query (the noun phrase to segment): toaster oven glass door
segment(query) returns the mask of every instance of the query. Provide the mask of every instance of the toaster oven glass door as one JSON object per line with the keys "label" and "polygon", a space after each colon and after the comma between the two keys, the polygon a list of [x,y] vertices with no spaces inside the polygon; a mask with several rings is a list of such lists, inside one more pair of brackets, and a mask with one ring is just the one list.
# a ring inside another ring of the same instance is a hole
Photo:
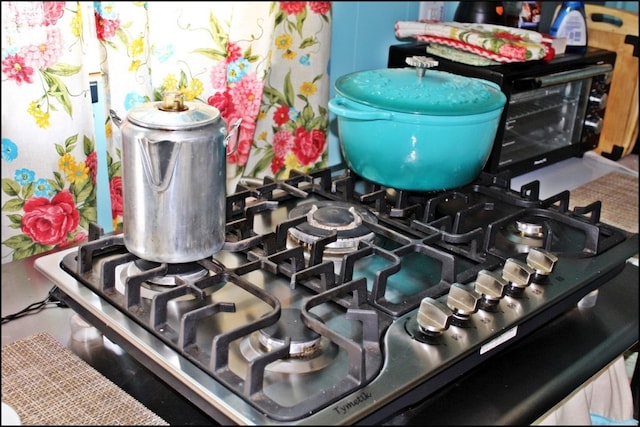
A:
{"label": "toaster oven glass door", "polygon": [[513,163],[529,159],[538,159],[542,162],[546,162],[544,154],[576,144],[580,144],[581,132],[588,102],[590,79],[583,79],[547,87],[535,89],[513,94],[507,108],[499,166],[502,169]]}

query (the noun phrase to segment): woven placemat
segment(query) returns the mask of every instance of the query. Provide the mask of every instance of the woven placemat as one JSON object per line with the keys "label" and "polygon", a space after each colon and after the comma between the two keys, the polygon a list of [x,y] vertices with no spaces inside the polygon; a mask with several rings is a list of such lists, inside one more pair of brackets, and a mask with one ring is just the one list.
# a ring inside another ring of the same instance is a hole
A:
{"label": "woven placemat", "polygon": [[168,423],[147,408],[46,333],[40,333],[2,347],[2,400],[16,411],[24,425],[168,425]]}
{"label": "woven placemat", "polygon": [[577,206],[584,207],[598,200],[602,202],[600,221],[634,233],[638,232],[639,199],[638,194],[638,177],[620,172],[612,172],[570,191],[569,207],[572,209]]}

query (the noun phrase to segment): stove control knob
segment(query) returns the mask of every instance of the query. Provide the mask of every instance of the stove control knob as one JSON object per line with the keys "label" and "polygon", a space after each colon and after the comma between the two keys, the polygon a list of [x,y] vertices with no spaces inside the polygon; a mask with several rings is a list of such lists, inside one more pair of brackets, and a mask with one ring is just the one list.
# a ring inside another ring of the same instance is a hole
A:
{"label": "stove control knob", "polygon": [[432,335],[437,335],[442,333],[449,325],[450,319],[453,313],[446,305],[437,300],[430,297],[426,297],[422,299],[417,316],[417,322],[420,328],[425,334]]}
{"label": "stove control knob", "polygon": [[474,289],[466,285],[454,283],[450,288],[447,298],[447,305],[454,313],[454,315],[458,315],[467,316],[477,311],[478,301],[480,299],[480,295],[476,293]]}
{"label": "stove control knob", "polygon": [[556,263],[558,260],[557,256],[550,252],[540,248],[531,248],[527,257],[527,264],[535,270],[535,273],[532,281],[536,283],[540,283],[547,279]]}
{"label": "stove control knob", "polygon": [[447,298],[447,305],[453,312],[450,322],[453,325],[462,327],[466,327],[469,323],[470,316],[478,310],[478,302],[480,299],[480,295],[476,293],[474,289],[470,286],[457,283],[454,283],[450,288]]}
{"label": "stove control knob", "polygon": [[505,261],[502,273],[502,277],[508,281],[509,283],[505,291],[506,294],[515,297],[521,296],[525,288],[530,285],[532,278],[535,273],[534,269],[518,259],[510,258]]}
{"label": "stove control knob", "polygon": [[497,273],[483,269],[478,272],[475,283],[475,290],[481,297],[479,304],[479,308],[486,311],[495,311],[500,299],[504,296],[506,288],[508,284],[507,280]]}

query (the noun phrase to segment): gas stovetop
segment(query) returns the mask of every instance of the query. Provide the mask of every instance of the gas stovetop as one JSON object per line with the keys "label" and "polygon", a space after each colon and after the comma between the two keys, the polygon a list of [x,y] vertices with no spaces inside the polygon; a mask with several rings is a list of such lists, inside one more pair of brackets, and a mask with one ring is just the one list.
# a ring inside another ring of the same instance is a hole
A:
{"label": "gas stovetop", "polygon": [[227,196],[226,241],[222,250],[209,258],[182,264],[162,264],[144,260],[128,252],[121,235],[98,236],[81,246],[38,258],[35,266],[58,286],[60,298],[218,422],[245,424],[332,424],[377,423],[416,403],[576,304],[622,270],[627,259],[638,252],[638,236],[600,222],[600,202],[568,211],[570,193],[566,191],[541,201],[537,180],[512,192],[508,173],[481,176],[470,186],[441,192],[419,193],[389,189],[365,181],[346,169],[332,168],[308,174],[296,173],[284,181],[241,182],[235,193]]}

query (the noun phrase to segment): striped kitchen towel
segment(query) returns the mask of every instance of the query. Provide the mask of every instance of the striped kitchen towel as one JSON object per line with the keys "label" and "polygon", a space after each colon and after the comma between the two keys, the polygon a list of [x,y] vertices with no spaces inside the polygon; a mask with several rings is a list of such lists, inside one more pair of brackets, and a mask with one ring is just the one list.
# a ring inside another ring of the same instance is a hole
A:
{"label": "striped kitchen towel", "polygon": [[477,55],[502,63],[519,62],[538,60],[551,60],[554,55],[554,50],[551,45],[543,41],[543,35],[535,31],[491,24],[466,23],[431,21],[397,21],[395,25],[395,34],[398,39],[412,38],[418,41],[447,46]]}

